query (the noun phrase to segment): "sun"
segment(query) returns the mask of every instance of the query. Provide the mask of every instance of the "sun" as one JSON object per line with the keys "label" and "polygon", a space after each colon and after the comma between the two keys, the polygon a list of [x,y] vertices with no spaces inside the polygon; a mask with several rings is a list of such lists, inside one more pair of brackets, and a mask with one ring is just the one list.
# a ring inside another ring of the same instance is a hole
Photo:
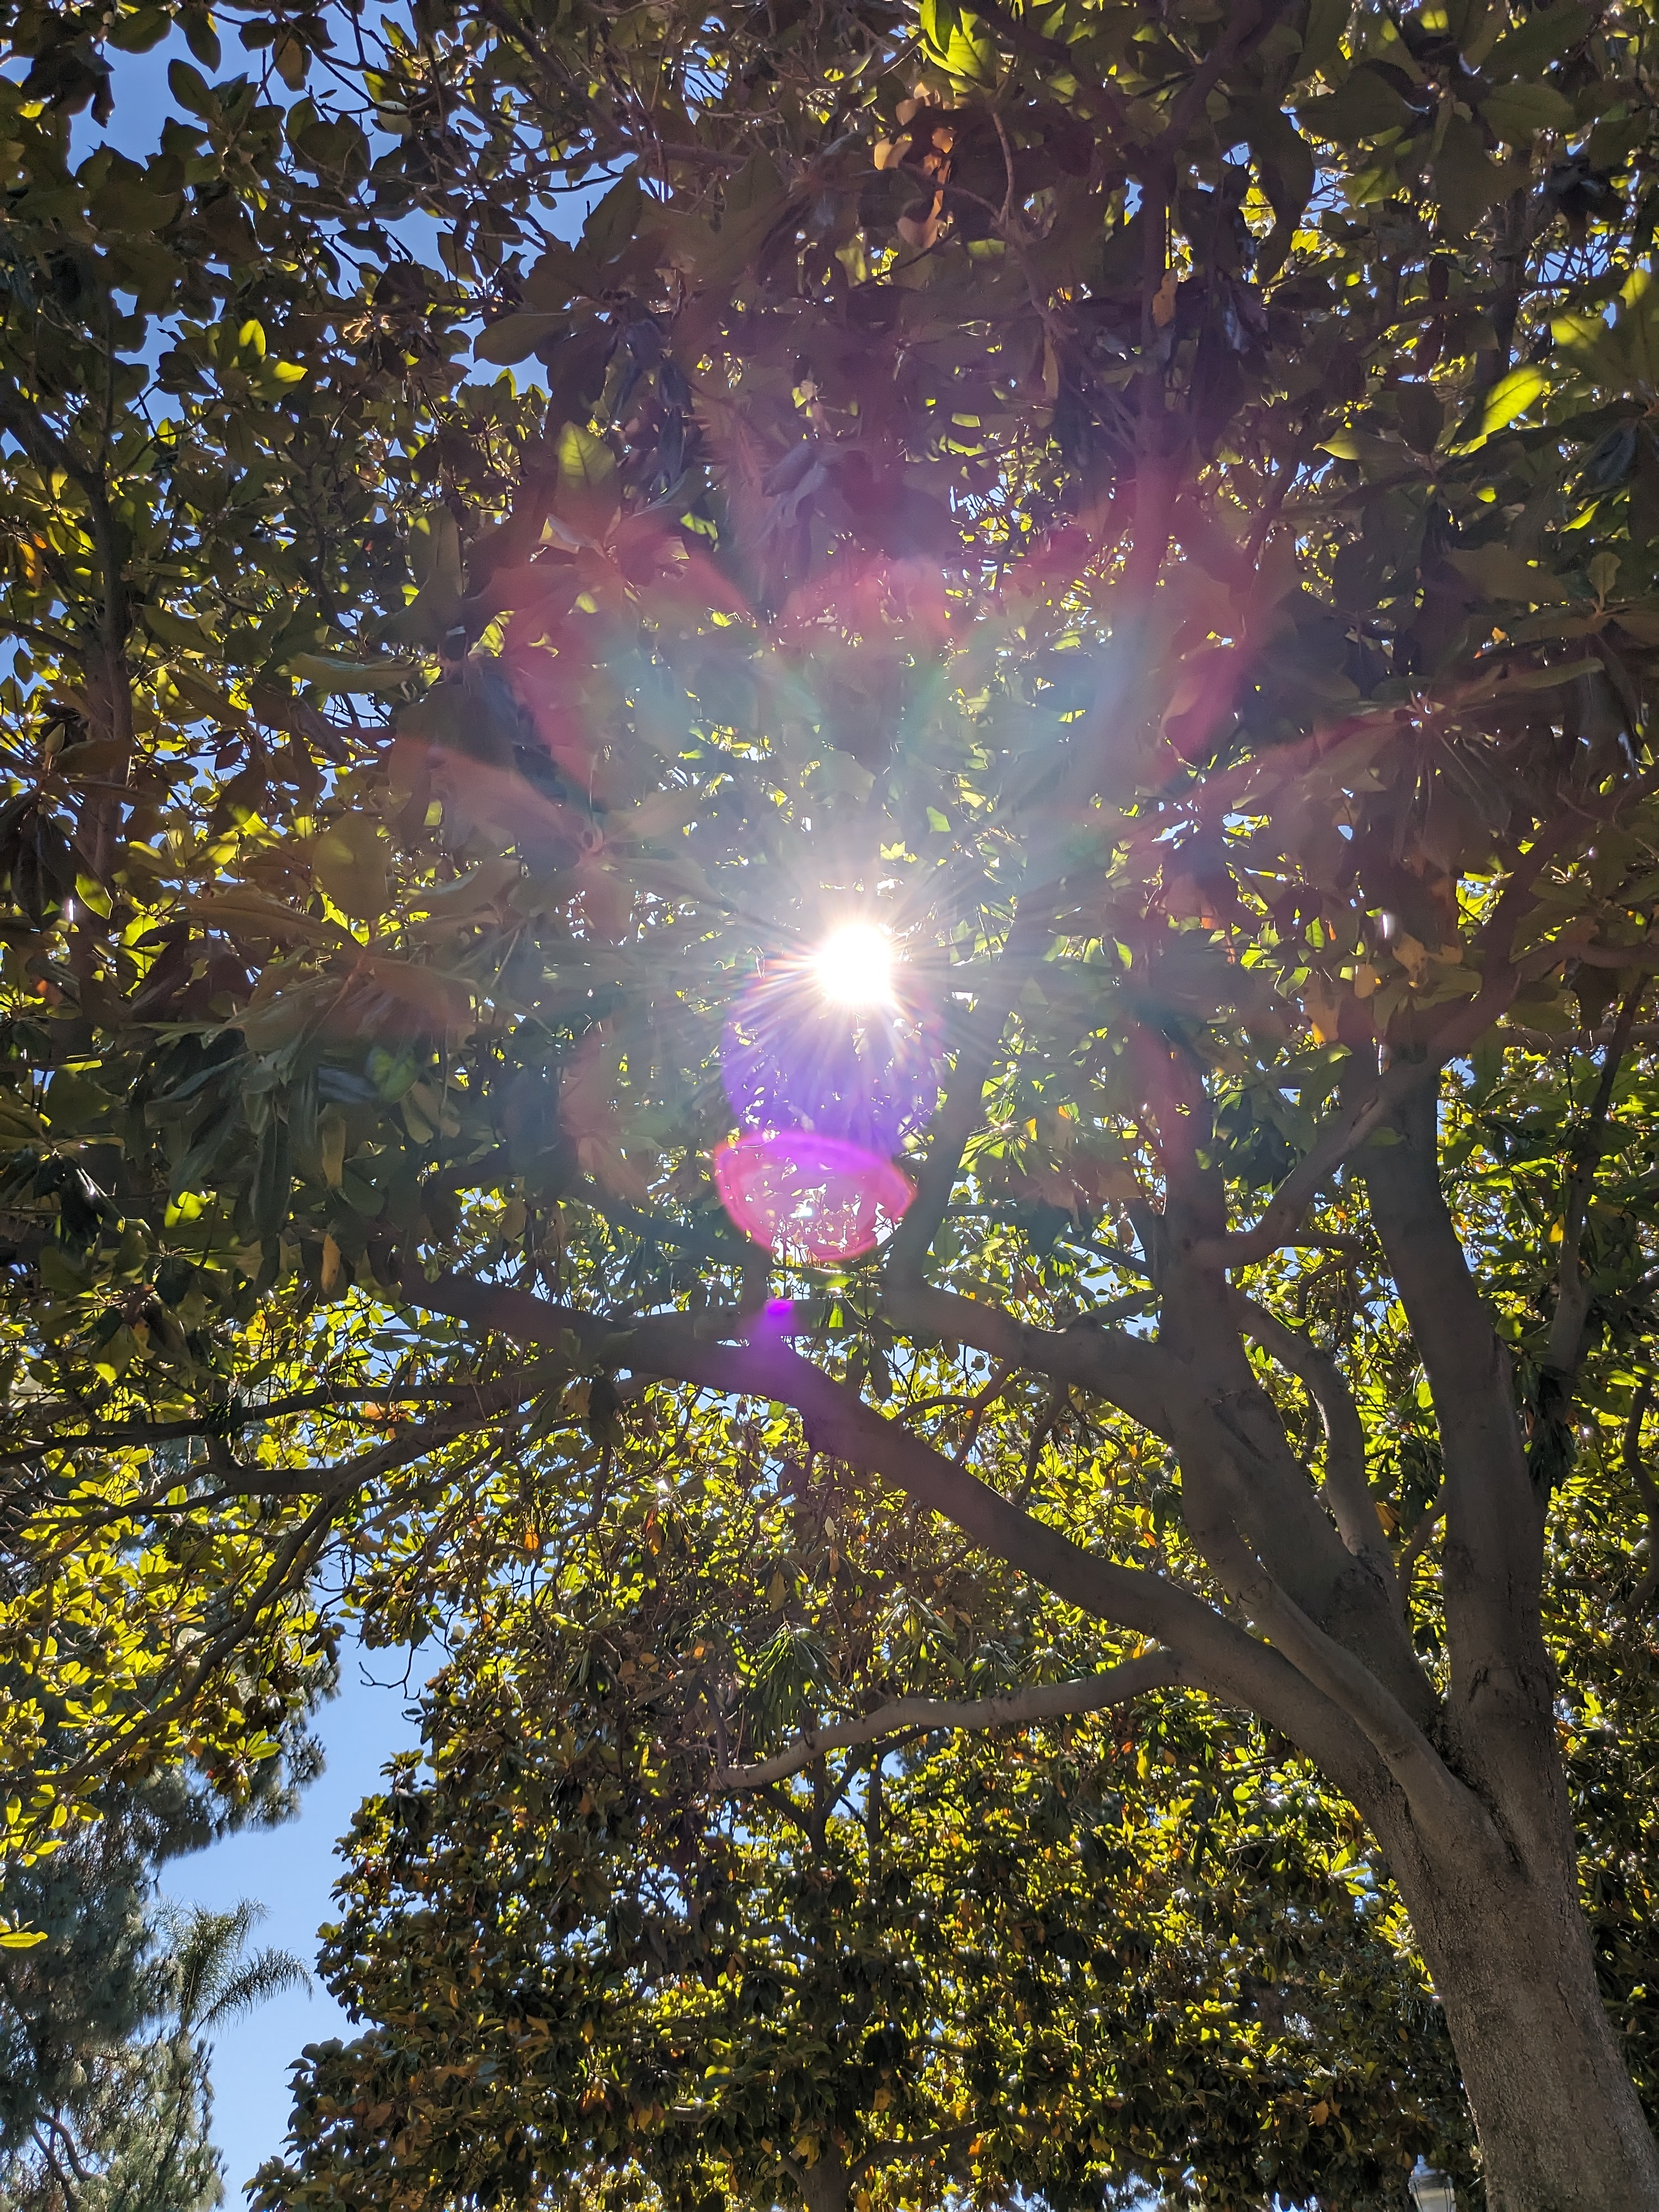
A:
{"label": "sun", "polygon": [[833,1003],[849,1007],[887,1005],[892,998],[893,949],[885,932],[872,923],[854,921],[837,928],[823,942],[811,963],[820,992]]}

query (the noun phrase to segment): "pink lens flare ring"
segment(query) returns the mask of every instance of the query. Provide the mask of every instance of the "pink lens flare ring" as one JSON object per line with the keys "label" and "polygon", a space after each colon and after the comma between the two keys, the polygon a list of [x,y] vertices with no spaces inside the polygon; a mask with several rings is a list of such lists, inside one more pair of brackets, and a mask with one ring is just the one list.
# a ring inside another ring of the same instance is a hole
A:
{"label": "pink lens flare ring", "polygon": [[847,1140],[803,1130],[745,1132],[726,1139],[714,1152],[712,1168],[718,1193],[729,1216],[746,1237],[787,1263],[824,1266],[851,1259],[873,1249],[892,1234],[915,1195],[913,1185],[897,1164]]}

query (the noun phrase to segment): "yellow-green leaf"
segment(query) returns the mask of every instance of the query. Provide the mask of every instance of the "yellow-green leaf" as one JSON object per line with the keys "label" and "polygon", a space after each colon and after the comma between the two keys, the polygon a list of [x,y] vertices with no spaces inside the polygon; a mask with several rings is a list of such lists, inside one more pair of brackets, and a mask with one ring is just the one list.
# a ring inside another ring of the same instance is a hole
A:
{"label": "yellow-green leaf", "polygon": [[287,663],[288,672],[301,680],[313,683],[328,690],[343,693],[386,693],[419,678],[422,670],[420,663],[405,661],[354,662],[310,653],[301,653]]}

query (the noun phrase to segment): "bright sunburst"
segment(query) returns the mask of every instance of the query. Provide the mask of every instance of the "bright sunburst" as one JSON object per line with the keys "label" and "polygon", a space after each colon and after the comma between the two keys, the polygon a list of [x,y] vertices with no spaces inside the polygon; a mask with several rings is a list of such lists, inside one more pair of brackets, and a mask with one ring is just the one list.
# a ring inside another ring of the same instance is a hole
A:
{"label": "bright sunburst", "polygon": [[823,995],[834,1003],[851,1007],[887,1004],[892,997],[893,950],[885,932],[871,923],[854,921],[836,929],[821,946],[812,963],[817,984]]}

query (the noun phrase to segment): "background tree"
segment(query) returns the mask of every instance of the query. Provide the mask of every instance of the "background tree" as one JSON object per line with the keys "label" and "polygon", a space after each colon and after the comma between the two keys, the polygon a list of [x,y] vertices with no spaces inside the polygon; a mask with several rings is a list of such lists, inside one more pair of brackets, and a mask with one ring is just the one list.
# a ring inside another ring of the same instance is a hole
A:
{"label": "background tree", "polygon": [[[210,2141],[210,2035],[220,2022],[305,1977],[298,1962],[275,1949],[246,1955],[246,1939],[261,1909],[246,1903],[229,1913],[157,1905],[156,1871],[173,1856],[210,1840],[212,1809],[170,1773],[137,1794],[117,1794],[96,1826],[27,1869],[10,1871],[0,1895],[9,1915],[28,1925],[40,1940],[6,1952],[0,1963],[0,2198],[9,2212],[192,2212],[223,2200],[221,2166]],[[263,1809],[279,1819],[288,1808],[273,1792]]]}
{"label": "background tree", "polygon": [[[1551,1512],[1595,1528],[1603,1617],[1645,1585],[1652,807],[1646,727],[1655,636],[1648,10],[1122,9],[873,9],[644,19],[592,7],[548,27],[506,1],[338,52],[315,19],[250,19],[246,44],[301,100],[174,75],[195,124],[153,178],[155,236],[239,321],[177,319],[178,439],[140,406],[144,319],[107,320],[136,179],[64,170],[60,110],[95,95],[98,61],[31,18],[9,149],[27,278],[7,325],[21,729],[10,1033],[18,1661],[49,1699],[78,1690],[86,1751],[60,1771],[24,1698],[5,1717],[26,1839],[107,1761],[216,1746],[233,1784],[327,1647],[310,1597],[325,1561],[390,1596],[380,1633],[426,1619],[450,1547],[482,1583],[526,1435],[629,1419],[617,1377],[653,1376],[787,1407],[805,1453],[886,1480],[1100,1627],[1082,1699],[1178,1683],[1284,1735],[1369,1823],[1409,1911],[1456,2045],[1495,2207],[1646,2207],[1659,2191],[1654,2141],[1598,1991],[1572,1838],[1557,1677],[1561,1577],[1543,1595]],[[1149,1544],[1074,1543],[1045,1488],[1053,1427],[1005,1378],[1088,1423],[1127,1418],[1164,1474]],[[891,1008],[826,1012],[811,949],[848,916],[885,924],[900,965]],[[537,203],[598,162],[626,169],[570,247],[542,235]],[[246,470],[261,489],[258,604],[216,528]],[[998,1413],[965,1437],[921,1382],[938,1344]],[[720,1223],[708,1164],[736,1117],[751,1139],[720,1170],[776,1264]],[[389,224],[418,204],[438,220],[442,276],[404,265]],[[478,307],[483,359],[539,368],[459,390],[461,323]],[[193,1435],[204,1457],[161,1474],[147,1449]],[[873,1259],[854,1249],[882,1206],[904,1222]],[[1563,1055],[1547,1115],[1524,1098]]]}

